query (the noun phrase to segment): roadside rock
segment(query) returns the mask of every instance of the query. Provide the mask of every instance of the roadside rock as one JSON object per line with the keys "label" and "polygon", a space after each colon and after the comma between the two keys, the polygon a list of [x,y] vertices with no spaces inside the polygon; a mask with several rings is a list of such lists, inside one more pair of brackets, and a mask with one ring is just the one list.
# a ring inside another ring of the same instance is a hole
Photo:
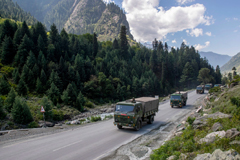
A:
{"label": "roadside rock", "polygon": [[216,132],[213,132],[209,134],[204,138],[200,139],[200,144],[206,142],[206,144],[209,144],[214,142],[217,136],[220,138],[221,138],[225,137],[226,133],[225,131],[220,131]]}
{"label": "roadside rock", "polygon": [[219,112],[215,112],[217,113],[206,115],[201,117],[197,117],[193,123],[194,124],[192,124],[195,129],[198,129],[206,125],[207,123],[207,119],[210,118],[214,119],[223,118],[232,118],[232,116],[230,115]]}
{"label": "roadside rock", "polygon": [[176,155],[173,155],[169,157],[165,160],[175,160],[177,158]]}
{"label": "roadside rock", "polygon": [[174,134],[176,135],[174,136],[180,136],[184,133],[182,132],[178,132]]}
{"label": "roadside rock", "polygon": [[[46,121],[46,127],[54,127],[55,124],[51,122]],[[45,126],[45,122],[43,121],[39,121],[38,123],[40,127],[44,127]]]}
{"label": "roadside rock", "polygon": [[213,130],[211,131],[217,132],[215,131],[219,131],[223,129],[223,127],[221,123],[217,122],[218,123],[214,123],[214,124],[211,129]]}
{"label": "roadside rock", "polygon": [[179,157],[179,160],[186,160],[187,159],[187,155],[182,153],[181,153]]}
{"label": "roadside rock", "polygon": [[236,144],[240,145],[240,141],[235,140],[235,141],[230,142],[229,144],[234,145],[232,144]]}
{"label": "roadside rock", "polygon": [[236,128],[233,128],[228,130],[227,129],[225,137],[230,138],[231,139],[236,137],[236,136],[240,135],[240,134],[239,130],[238,132]]}
{"label": "roadside rock", "polygon": [[226,151],[224,152],[219,149],[216,149],[212,154],[208,153],[202,154],[198,154],[196,158],[193,159],[196,160],[239,160],[240,158],[240,157],[239,153],[232,149],[228,151]]}

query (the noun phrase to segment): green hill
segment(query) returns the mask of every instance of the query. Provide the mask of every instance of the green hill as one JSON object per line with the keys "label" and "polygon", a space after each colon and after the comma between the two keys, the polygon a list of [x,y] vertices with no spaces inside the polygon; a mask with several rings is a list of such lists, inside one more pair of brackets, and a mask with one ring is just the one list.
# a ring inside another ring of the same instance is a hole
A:
{"label": "green hill", "polygon": [[235,72],[240,72],[240,51],[239,53],[232,57],[226,64],[221,67],[221,71],[222,73],[227,72],[233,71],[231,70],[233,69],[231,68],[236,67],[237,71]]}
{"label": "green hill", "polygon": [[31,25],[36,23],[37,21],[31,14],[26,12],[17,4],[16,4],[11,0],[0,0],[0,16],[3,18],[7,18],[12,19],[16,21],[22,21],[20,22],[26,21],[27,23],[27,24]]}

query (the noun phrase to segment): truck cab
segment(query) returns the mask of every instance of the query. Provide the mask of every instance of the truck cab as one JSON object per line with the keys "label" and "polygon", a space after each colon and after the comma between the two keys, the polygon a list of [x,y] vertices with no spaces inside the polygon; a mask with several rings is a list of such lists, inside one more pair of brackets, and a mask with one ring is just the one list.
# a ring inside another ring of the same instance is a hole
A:
{"label": "truck cab", "polygon": [[197,85],[196,91],[197,95],[199,92],[199,94],[203,94],[204,92],[204,88],[205,90],[204,85],[199,85],[198,87]]}
{"label": "truck cab", "polygon": [[181,108],[186,105],[187,99],[187,92],[177,92],[173,94],[171,94],[170,100],[170,104],[172,108],[175,106],[177,106]]}

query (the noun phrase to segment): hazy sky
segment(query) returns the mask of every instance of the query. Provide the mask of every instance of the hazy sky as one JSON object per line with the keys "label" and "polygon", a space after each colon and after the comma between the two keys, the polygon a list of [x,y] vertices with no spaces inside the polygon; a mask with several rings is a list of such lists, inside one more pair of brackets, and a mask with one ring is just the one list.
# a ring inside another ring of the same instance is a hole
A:
{"label": "hazy sky", "polygon": [[228,55],[232,56],[240,52],[240,0],[103,0],[108,2],[113,1],[125,10],[128,22],[129,22],[131,32],[136,40],[142,42],[151,42],[156,38],[164,42],[167,42],[169,46],[179,47],[183,41],[189,46],[193,46],[200,51],[211,51],[216,53]]}

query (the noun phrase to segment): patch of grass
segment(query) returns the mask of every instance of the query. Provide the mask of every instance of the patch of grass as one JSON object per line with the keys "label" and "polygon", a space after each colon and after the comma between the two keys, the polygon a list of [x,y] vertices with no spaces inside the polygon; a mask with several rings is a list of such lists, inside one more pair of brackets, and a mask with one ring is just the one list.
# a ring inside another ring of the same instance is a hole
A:
{"label": "patch of grass", "polygon": [[99,116],[92,116],[90,120],[92,122],[101,121],[101,117]]}
{"label": "patch of grass", "polygon": [[28,124],[28,128],[38,128],[39,126],[37,122],[34,121]]}

